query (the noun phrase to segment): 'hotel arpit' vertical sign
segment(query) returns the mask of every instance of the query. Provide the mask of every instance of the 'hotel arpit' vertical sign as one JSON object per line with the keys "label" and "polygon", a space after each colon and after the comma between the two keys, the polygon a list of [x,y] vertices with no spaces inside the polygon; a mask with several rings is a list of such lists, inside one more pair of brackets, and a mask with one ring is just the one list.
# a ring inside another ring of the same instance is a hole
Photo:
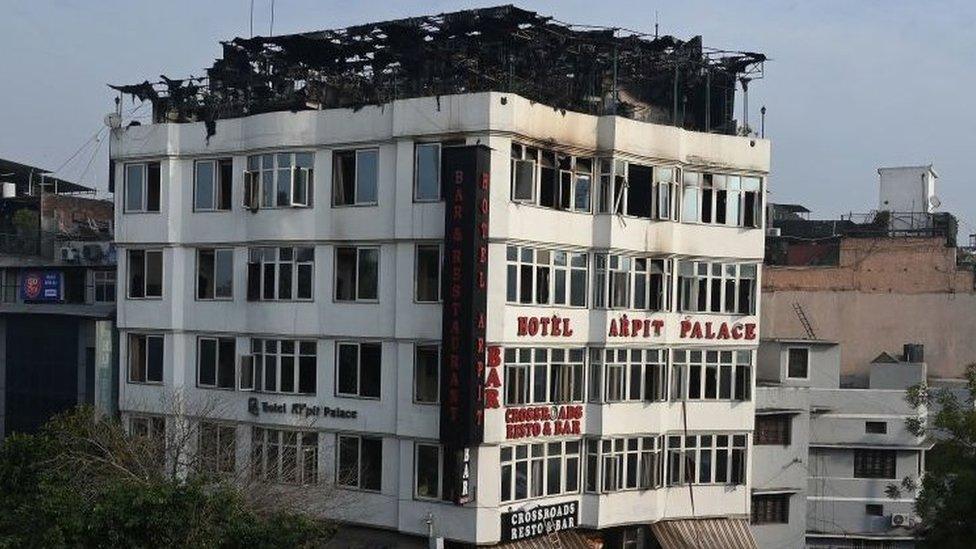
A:
{"label": "'hotel arpit' vertical sign", "polygon": [[442,185],[446,203],[444,248],[440,436],[445,449],[445,497],[460,505],[472,500],[470,448],[478,446],[483,439],[484,426],[483,385],[486,351],[485,341],[487,300],[490,149],[483,145],[460,147],[445,147],[442,152]]}

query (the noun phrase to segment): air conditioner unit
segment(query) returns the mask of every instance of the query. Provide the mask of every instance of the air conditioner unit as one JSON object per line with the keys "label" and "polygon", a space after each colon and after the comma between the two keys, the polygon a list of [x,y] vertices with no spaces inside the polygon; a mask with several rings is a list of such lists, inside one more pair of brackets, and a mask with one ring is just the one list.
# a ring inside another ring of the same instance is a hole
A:
{"label": "air conditioner unit", "polygon": [[908,527],[909,523],[909,515],[905,514],[895,513],[891,515],[891,527]]}
{"label": "air conditioner unit", "polygon": [[76,248],[69,246],[64,246],[60,248],[60,257],[61,261],[68,262],[74,262],[78,260],[79,256],[78,250]]}

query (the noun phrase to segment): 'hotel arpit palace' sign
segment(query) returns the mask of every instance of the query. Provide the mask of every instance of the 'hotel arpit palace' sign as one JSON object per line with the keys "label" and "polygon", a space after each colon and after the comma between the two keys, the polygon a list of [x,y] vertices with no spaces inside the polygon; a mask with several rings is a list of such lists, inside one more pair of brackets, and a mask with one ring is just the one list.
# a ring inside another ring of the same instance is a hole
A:
{"label": "'hotel arpit palace' sign", "polygon": [[[732,322],[686,318],[677,323],[678,335],[680,339],[715,340],[756,340],[757,334],[755,322]],[[623,314],[610,319],[607,331],[607,338],[637,338],[646,339],[663,337],[666,326],[664,319],[634,317]],[[521,337],[570,337],[575,333],[570,318],[557,315],[549,316],[518,316],[516,336]]]}

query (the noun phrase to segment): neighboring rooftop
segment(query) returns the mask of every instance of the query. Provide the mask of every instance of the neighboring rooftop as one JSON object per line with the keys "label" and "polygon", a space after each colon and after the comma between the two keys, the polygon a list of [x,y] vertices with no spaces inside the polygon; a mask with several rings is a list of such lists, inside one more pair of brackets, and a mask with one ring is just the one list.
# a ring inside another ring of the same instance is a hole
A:
{"label": "neighboring rooftop", "polygon": [[50,193],[64,194],[83,193],[95,194],[95,189],[52,176],[49,170],[0,158],[0,183],[14,183],[16,190],[16,196],[35,195],[42,191]]}
{"label": "neighboring rooftop", "polygon": [[206,121],[208,137],[215,132],[215,120],[275,111],[360,107],[405,98],[489,91],[511,92],[556,108],[594,114],[615,114],[639,120],[679,126],[691,130],[731,134],[745,133],[733,118],[736,86],[747,92],[749,82],[762,77],[765,54],[704,48],[700,35],[684,41],[671,36],[654,36],[616,28],[571,25],[509,5],[373,23],[345,28],[266,37],[238,38],[222,43],[223,55],[200,78],[172,79],[162,76],[162,82],[111,86],[123,94],[152,103],[154,123]]}

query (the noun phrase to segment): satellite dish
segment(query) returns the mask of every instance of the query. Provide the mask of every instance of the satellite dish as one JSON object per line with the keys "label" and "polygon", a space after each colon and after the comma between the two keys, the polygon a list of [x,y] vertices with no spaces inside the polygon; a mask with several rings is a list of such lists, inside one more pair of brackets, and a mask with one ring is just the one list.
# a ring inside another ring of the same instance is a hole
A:
{"label": "satellite dish", "polygon": [[117,129],[121,127],[121,121],[122,123],[121,115],[115,112],[107,114],[104,118],[104,122],[106,126],[112,129]]}
{"label": "satellite dish", "polygon": [[931,208],[936,209],[940,207],[941,205],[941,200],[935,195],[933,195],[929,197],[928,202]]}

